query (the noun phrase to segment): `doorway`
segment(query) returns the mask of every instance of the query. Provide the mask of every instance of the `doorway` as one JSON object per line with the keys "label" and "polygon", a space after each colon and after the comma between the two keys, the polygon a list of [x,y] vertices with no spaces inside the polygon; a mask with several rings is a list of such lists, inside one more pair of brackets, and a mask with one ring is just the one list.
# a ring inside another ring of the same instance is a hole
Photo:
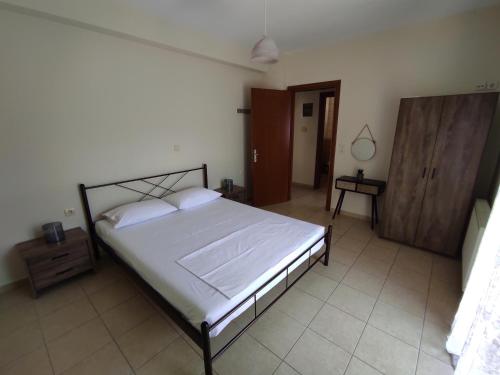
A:
{"label": "doorway", "polygon": [[[326,189],[325,210],[330,211],[338,115],[340,92],[340,81],[329,81],[304,85],[290,86],[285,90],[251,88],[250,135],[250,166],[252,201],[255,206],[259,207],[281,203],[291,199],[294,153],[293,149],[294,139],[294,129],[295,93],[300,92],[308,92],[317,90],[334,92],[335,98],[333,102],[333,124],[328,128],[332,133],[329,150],[329,162],[325,163],[328,170]],[[313,181],[316,169],[316,148],[309,155],[313,163],[307,169]],[[313,136],[309,141],[313,143],[315,148],[317,141],[317,131],[308,133]],[[318,114],[319,101],[315,107],[314,111]],[[301,161],[300,154],[295,160]],[[312,190],[314,182],[310,182]],[[319,125],[316,119],[315,126]]]}
{"label": "doorway", "polygon": [[291,94],[292,103],[291,108],[291,138],[289,198],[291,200],[292,186],[300,186],[324,192],[324,209],[330,212],[334,170],[335,150],[338,120],[338,113],[340,94],[340,81],[330,81],[301,85],[289,86],[288,90]]}

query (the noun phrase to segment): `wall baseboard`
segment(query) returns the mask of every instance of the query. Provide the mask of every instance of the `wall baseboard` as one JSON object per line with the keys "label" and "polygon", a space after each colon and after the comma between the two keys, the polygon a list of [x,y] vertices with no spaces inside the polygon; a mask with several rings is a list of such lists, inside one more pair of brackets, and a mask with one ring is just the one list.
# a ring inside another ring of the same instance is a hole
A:
{"label": "wall baseboard", "polygon": [[358,219],[365,221],[371,221],[371,217],[367,216],[342,210],[340,214],[345,216],[353,218]]}
{"label": "wall baseboard", "polygon": [[13,282],[0,286],[0,294],[1,294],[5,293],[14,289],[16,289],[25,285],[28,285],[29,281],[28,278],[24,278]]}

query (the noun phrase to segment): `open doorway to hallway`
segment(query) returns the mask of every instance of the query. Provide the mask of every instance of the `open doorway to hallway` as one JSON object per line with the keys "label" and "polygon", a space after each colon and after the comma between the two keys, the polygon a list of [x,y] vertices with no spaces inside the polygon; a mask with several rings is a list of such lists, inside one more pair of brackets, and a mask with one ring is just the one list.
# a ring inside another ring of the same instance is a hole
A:
{"label": "open doorway to hallway", "polygon": [[[329,211],[331,200],[331,179],[333,175],[333,168],[336,137],[338,103],[336,103],[336,92],[340,87],[340,81],[335,81],[335,85],[330,82],[308,85],[304,85],[291,87],[293,108],[292,113],[293,134],[292,141],[293,155],[291,183],[294,188],[315,190],[317,195],[322,194],[325,209]],[[298,189],[292,189],[292,199],[294,193]],[[316,90],[314,85],[321,85]]]}

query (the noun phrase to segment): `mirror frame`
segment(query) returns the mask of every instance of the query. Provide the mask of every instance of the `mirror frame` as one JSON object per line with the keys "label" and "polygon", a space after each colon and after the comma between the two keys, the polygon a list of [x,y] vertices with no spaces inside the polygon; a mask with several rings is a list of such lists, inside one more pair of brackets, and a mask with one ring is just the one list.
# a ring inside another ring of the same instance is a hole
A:
{"label": "mirror frame", "polygon": [[[374,140],[370,138],[364,137],[357,137],[351,144],[351,154],[356,160],[361,161],[367,161],[373,159],[373,158],[375,155],[377,150],[376,148],[376,144]],[[361,140],[366,140],[370,141],[373,145],[374,151],[373,149],[373,154],[367,159],[360,159],[357,157],[356,156],[353,151],[353,148],[356,142],[360,141]]]}

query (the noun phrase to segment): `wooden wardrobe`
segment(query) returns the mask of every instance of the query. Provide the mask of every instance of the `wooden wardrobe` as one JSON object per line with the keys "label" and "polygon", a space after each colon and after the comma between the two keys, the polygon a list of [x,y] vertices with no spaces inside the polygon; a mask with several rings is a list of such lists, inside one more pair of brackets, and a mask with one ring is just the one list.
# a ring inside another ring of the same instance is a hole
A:
{"label": "wooden wardrobe", "polygon": [[498,93],[480,93],[474,94],[410,98],[401,99],[399,113],[380,230],[380,235],[386,238],[454,257],[458,256],[472,202],[476,178],[483,150],[498,100]]}

